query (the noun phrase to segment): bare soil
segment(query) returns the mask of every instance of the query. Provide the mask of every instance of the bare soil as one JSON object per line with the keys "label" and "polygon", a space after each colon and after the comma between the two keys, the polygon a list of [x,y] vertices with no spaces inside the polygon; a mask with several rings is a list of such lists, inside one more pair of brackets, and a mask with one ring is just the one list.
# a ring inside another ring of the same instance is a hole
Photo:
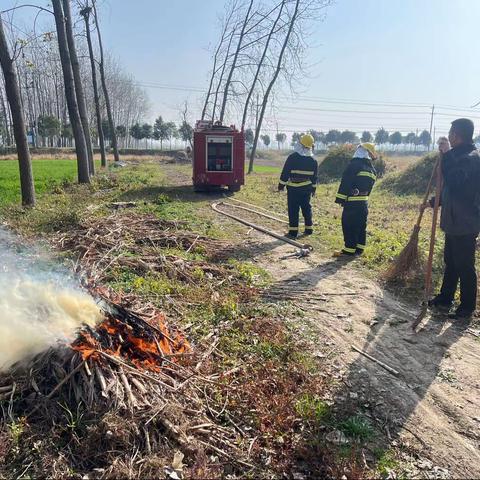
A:
{"label": "bare soil", "polygon": [[[424,468],[438,474],[438,466],[453,478],[480,478],[480,407],[479,386],[480,352],[478,340],[466,330],[470,327],[467,323],[452,323],[444,317],[427,316],[415,333],[412,329],[412,323],[420,309],[407,304],[364,276],[355,266],[355,261],[329,260],[313,255],[306,259],[284,258],[293,248],[274,243],[269,251],[264,248],[256,257],[257,262],[272,274],[276,281],[274,292],[284,291],[306,314],[298,320],[299,334],[306,333],[317,347],[320,355],[333,354],[345,388],[337,394],[337,401],[342,402],[353,392],[372,411],[372,417],[386,426],[388,436],[392,442],[407,442],[432,463],[424,462]],[[352,344],[399,372],[398,377],[353,350]]]}

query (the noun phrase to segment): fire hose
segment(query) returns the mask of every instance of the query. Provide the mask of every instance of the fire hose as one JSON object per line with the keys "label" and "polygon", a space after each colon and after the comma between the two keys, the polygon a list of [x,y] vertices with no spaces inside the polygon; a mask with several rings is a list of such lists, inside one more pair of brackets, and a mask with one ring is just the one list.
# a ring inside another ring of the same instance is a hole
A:
{"label": "fire hose", "polygon": [[[276,233],[261,226],[255,224],[233,214],[219,208],[221,205],[250,212],[281,223],[288,224],[288,221],[280,219],[271,215],[269,211],[263,208],[237,200],[233,200],[242,204],[242,205],[236,205],[232,203],[223,201],[215,202],[210,205],[214,211],[218,213],[234,220],[242,224],[290,245],[294,246],[299,249],[298,256],[307,256],[313,249],[312,245],[302,243]],[[258,210],[262,210],[269,213],[264,213]],[[248,205],[248,207],[243,205]]]}

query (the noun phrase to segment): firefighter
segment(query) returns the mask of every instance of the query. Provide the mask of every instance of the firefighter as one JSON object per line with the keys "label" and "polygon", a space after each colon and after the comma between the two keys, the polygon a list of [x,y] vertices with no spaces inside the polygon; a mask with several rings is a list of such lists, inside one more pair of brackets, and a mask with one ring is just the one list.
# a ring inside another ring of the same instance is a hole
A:
{"label": "firefighter", "polygon": [[317,182],[317,173],[318,165],[313,155],[314,139],[312,135],[308,134],[304,134],[300,138],[299,142],[295,147],[294,153],[290,154],[287,159],[283,168],[278,186],[278,191],[282,191],[287,186],[287,193],[289,224],[289,229],[286,236],[290,238],[296,238],[299,231],[299,210],[301,209],[305,224],[304,235],[311,235],[313,232],[313,227],[312,210],[310,202],[311,198],[315,193]]}
{"label": "firefighter", "polygon": [[334,253],[334,257],[350,256],[361,255],[366,247],[366,232],[368,212],[368,199],[372,189],[376,180],[376,172],[372,162],[376,157],[375,145],[371,143],[362,143],[357,148],[352,159],[343,174],[342,178],[335,201],[343,207],[342,220],[342,227],[344,239],[344,248],[340,251]]}

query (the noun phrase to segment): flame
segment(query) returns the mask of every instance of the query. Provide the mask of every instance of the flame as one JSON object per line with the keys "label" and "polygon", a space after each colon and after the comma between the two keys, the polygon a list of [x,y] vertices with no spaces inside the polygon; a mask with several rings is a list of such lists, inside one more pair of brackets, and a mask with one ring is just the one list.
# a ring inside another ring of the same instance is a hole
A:
{"label": "flame", "polygon": [[85,329],[80,332],[78,338],[71,344],[72,348],[80,353],[85,358],[98,356],[98,351],[102,351],[110,355],[123,358],[139,368],[154,371],[160,371],[164,355],[180,354],[190,351],[190,345],[181,335],[176,334],[172,337],[168,332],[164,323],[164,316],[160,314],[150,321],[161,333],[157,333],[154,329],[149,329],[141,326],[137,329],[109,314],[95,329]]}

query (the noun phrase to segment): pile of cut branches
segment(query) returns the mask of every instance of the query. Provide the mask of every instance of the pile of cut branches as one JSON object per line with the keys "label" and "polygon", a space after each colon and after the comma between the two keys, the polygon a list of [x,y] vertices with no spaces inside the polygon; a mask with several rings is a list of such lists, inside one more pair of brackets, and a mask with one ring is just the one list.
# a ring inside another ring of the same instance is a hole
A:
{"label": "pile of cut branches", "polygon": [[[75,252],[77,256],[74,269],[76,273],[87,274],[88,279],[98,284],[102,284],[111,280],[110,272],[113,267],[124,267],[140,275],[151,272],[163,273],[169,278],[191,283],[197,282],[199,270],[210,278],[217,278],[226,284],[240,283],[235,267],[225,263],[217,263],[233,256],[234,248],[232,244],[190,232],[181,229],[183,223],[162,220],[150,215],[115,213],[106,218],[96,218],[85,221],[78,228],[57,234],[53,241],[57,248],[64,251]],[[189,259],[187,254],[197,254],[201,259]],[[175,249],[185,253],[183,257],[176,254]]]}
{"label": "pile of cut branches", "polygon": [[[103,321],[94,328],[82,327],[74,343],[59,345],[31,359],[15,365],[7,372],[0,375],[0,400],[4,425],[21,425],[22,433],[6,455],[4,474],[13,475],[15,464],[30,467],[22,475],[38,476],[45,475],[47,458],[54,464],[57,476],[71,476],[72,470],[81,475],[90,474],[103,478],[134,477],[160,477],[159,468],[173,478],[218,476],[223,461],[229,462],[235,472],[254,471],[246,446],[250,439],[241,436],[234,422],[228,428],[219,421],[221,415],[205,398],[205,386],[219,382],[218,375],[202,375],[202,366],[214,354],[211,348],[198,357],[179,333],[167,330],[162,313],[151,309],[147,317],[122,307],[119,296],[105,289],[94,291],[105,314]],[[171,453],[180,450],[174,462]],[[182,465],[183,455],[187,460],[188,467]],[[61,442],[62,448],[58,448],[54,440]]]}

